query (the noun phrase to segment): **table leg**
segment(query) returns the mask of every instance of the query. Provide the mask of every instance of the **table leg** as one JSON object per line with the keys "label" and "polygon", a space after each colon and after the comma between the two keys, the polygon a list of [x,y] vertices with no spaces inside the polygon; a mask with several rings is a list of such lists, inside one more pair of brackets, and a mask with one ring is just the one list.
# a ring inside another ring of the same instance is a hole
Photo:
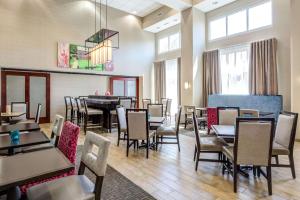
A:
{"label": "table leg", "polygon": [[14,187],[10,188],[7,192],[7,200],[19,200],[21,197],[21,193],[19,187]]}

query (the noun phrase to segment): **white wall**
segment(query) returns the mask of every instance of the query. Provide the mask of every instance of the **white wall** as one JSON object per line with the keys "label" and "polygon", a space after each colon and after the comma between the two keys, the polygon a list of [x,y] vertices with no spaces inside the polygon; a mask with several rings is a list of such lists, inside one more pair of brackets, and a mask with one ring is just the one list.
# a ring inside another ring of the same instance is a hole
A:
{"label": "white wall", "polygon": [[[273,4],[273,26],[269,28],[262,29],[260,30],[234,36],[229,37],[226,39],[222,39],[214,41],[209,41],[207,36],[207,49],[210,50],[220,48],[224,48],[239,44],[248,43],[259,40],[266,39],[274,37],[278,39],[278,72],[279,90],[279,94],[283,95],[284,101],[284,110],[291,110],[291,91],[290,82],[291,78],[290,47],[290,0],[272,0]],[[234,11],[238,11],[250,5],[254,5],[259,2],[264,2],[260,0],[240,0],[233,3],[210,12],[206,13],[207,22],[212,19],[220,17],[230,13],[234,13]],[[208,30],[208,23],[206,23],[206,30]]]}
{"label": "white wall", "polygon": [[[57,63],[57,42],[61,41],[79,44],[84,44],[85,39],[94,33],[94,7],[92,2],[88,0],[15,0],[10,1],[4,0],[0,0],[0,66],[5,67],[11,67],[48,70],[63,70],[56,67]],[[155,57],[155,37],[153,33],[143,31],[141,25],[141,19],[121,11],[109,7],[108,12],[108,28],[119,31],[120,33],[120,49],[113,52],[115,71],[108,74],[139,76],[143,76],[143,93],[144,97],[150,96],[151,92],[150,82],[151,80],[151,67]],[[63,108],[63,95],[75,95],[73,96],[92,94],[97,89],[104,93],[108,87],[107,77],[99,76],[90,76],[51,74],[51,112],[52,116]]]}

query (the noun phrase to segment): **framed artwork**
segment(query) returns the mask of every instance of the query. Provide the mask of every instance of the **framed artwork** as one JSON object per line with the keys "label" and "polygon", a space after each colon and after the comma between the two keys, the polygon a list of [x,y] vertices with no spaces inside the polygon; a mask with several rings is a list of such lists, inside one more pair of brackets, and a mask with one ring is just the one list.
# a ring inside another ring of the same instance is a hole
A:
{"label": "framed artwork", "polygon": [[58,43],[58,67],[63,68],[69,68],[69,57],[70,59],[69,43],[65,43],[61,42],[63,43]]}

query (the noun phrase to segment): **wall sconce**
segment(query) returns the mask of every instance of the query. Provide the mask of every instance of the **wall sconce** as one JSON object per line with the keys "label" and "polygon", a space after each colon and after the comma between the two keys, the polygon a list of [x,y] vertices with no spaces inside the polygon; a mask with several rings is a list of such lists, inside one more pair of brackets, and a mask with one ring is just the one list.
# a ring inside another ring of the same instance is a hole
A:
{"label": "wall sconce", "polygon": [[184,83],[184,89],[187,90],[191,88],[191,83],[187,81]]}

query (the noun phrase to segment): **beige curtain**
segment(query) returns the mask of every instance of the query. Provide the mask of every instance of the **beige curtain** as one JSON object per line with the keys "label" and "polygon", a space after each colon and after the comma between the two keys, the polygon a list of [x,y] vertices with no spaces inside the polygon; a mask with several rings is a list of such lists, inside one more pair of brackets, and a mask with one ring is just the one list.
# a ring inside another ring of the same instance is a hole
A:
{"label": "beige curtain", "polygon": [[266,40],[255,42],[251,44],[250,61],[250,71],[249,80],[250,90],[250,94],[255,95],[277,95],[278,93],[277,67],[277,59],[276,55],[277,51],[277,40],[274,38]]}
{"label": "beige curtain", "polygon": [[155,101],[161,102],[161,98],[165,98],[166,94],[166,74],[165,61],[160,61],[162,62],[155,62],[154,65],[154,77],[155,95]]}
{"label": "beige curtain", "polygon": [[177,60],[177,73],[178,89],[178,105],[181,105],[181,59],[180,56]]}
{"label": "beige curtain", "polygon": [[203,55],[203,106],[206,107],[208,103],[208,96],[211,94],[217,94],[221,93],[221,72],[219,62],[219,50],[213,50],[215,51],[204,52]]}

